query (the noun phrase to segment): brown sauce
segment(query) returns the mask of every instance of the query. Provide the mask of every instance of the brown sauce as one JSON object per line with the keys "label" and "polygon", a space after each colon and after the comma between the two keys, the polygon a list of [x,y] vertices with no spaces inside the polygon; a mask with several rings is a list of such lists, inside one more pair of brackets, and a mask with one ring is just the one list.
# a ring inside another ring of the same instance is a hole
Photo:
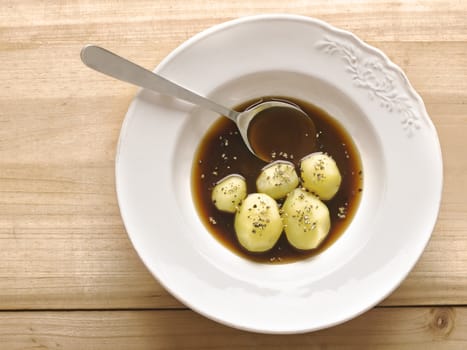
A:
{"label": "brown sauce", "polygon": [[[353,218],[360,201],[362,189],[362,167],[358,152],[350,136],[339,123],[324,111],[313,105],[294,98],[278,97],[278,99],[289,101],[296,104],[310,116],[316,129],[316,134],[311,145],[304,142],[291,149],[273,151],[273,160],[282,159],[290,161],[296,165],[298,174],[300,160],[303,156],[316,151],[326,152],[335,160],[342,176],[341,186],[335,197],[325,203],[329,208],[331,219],[331,229],[324,242],[317,249],[306,251],[299,251],[289,244],[284,233],[272,249],[263,253],[253,253],[246,250],[238,243],[234,228],[234,215],[217,210],[211,201],[211,192],[217,181],[230,174],[240,174],[246,178],[248,193],[256,192],[256,180],[262,169],[267,163],[256,158],[246,147],[234,123],[223,116],[214,122],[201,141],[195,155],[192,171],[192,188],[195,205],[202,221],[209,231],[225,246],[237,254],[250,260],[267,263],[292,262],[319,254],[327,248],[341,236]],[[286,125],[277,128],[278,119],[275,123],[261,123],[263,129],[270,138],[282,138]],[[258,100],[252,100],[241,105],[234,109],[241,111],[258,102]],[[249,133],[250,142],[255,142],[255,135]],[[288,116],[283,114],[284,119]]]}
{"label": "brown sauce", "polygon": [[290,159],[300,159],[307,155],[315,148],[316,136],[316,129],[313,120],[298,110],[280,107],[274,107],[265,109],[257,114],[250,123],[248,127],[248,139],[252,148],[261,159],[271,161],[280,153],[285,154]]}

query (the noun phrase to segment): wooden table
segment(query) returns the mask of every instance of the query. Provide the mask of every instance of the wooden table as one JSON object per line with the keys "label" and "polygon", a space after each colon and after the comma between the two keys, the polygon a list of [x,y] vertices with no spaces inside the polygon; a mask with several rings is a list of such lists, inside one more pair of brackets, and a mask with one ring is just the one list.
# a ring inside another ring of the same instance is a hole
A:
{"label": "wooden table", "polygon": [[[310,1],[246,0],[210,1],[203,0],[71,1],[2,0],[0,9],[0,349],[147,349],[218,348],[319,349],[346,348],[467,349],[467,3],[463,1]],[[114,161],[116,144],[122,120],[137,89],[94,72],[84,66],[79,59],[80,48],[87,43],[98,43],[151,68],[175,48],[194,34],[216,24],[241,16],[268,12],[296,13],[316,17],[353,32],[364,40],[381,49],[404,70],[423,99],[439,133],[445,165],[445,180],[441,210],[433,236],[419,263],[401,286],[376,308],[345,324],[320,332],[289,336],[258,335],[228,328],[188,310],[165,291],[146,270],[130,244],[119,214],[114,186]]]}

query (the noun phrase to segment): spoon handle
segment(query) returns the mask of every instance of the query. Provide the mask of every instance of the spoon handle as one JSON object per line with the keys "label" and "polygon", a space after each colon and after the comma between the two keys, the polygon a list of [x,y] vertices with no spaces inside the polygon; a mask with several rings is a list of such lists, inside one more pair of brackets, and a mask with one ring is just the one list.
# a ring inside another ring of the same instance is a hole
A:
{"label": "spoon handle", "polygon": [[239,112],[234,111],[216,103],[166,79],[136,64],[101,47],[93,45],[86,45],[81,51],[81,59],[85,65],[97,71],[126,82],[167,95],[173,96],[221,114],[236,122]]}

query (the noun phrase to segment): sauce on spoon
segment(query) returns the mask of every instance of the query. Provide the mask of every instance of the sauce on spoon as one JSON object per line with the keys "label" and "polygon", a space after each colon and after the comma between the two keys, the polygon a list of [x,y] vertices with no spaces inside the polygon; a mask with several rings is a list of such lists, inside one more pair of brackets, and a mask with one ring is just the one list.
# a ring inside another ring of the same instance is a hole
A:
{"label": "sauce on spoon", "polygon": [[298,110],[291,108],[275,107],[266,109],[258,113],[251,121],[248,127],[248,139],[251,146],[254,151],[261,159],[271,161],[279,158],[283,158],[291,160],[299,160],[305,156],[315,151],[316,143],[316,130],[314,122],[309,116]]}

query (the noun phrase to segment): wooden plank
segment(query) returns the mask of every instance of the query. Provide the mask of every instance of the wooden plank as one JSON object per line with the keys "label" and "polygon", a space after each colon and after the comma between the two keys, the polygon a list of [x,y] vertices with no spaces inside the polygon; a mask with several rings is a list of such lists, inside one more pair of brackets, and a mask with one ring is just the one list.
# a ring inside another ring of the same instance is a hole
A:
{"label": "wooden plank", "polygon": [[[414,0],[399,2],[384,0],[375,2],[370,0],[300,1],[257,0],[253,2],[246,0],[218,1],[214,4],[207,0],[200,0],[189,2],[183,0],[161,1],[142,0],[132,1],[128,0],[119,2],[86,0],[74,1],[39,2],[32,0],[6,0],[0,15],[0,21],[5,28],[31,26],[37,27],[46,26],[74,26],[81,23],[87,24],[87,35],[94,35],[100,32],[106,32],[116,40],[134,37],[141,40],[145,34],[139,30],[142,23],[149,29],[161,30],[161,26],[170,32],[191,34],[214,24],[234,18],[261,13],[290,13],[316,17],[327,21],[342,28],[352,30],[358,34],[366,33],[368,41],[377,38],[382,40],[413,41],[432,41],[463,40],[467,38],[466,26],[467,8],[463,1],[449,1],[431,0],[422,2]],[[146,32],[154,34],[154,30]]]}
{"label": "wooden plank", "polygon": [[169,307],[179,304],[161,288],[143,266],[130,243],[121,221],[115,195],[113,162],[92,167],[38,167],[19,166],[0,170],[0,262],[0,309],[62,308],[143,307],[150,305]]}
{"label": "wooden plank", "polygon": [[256,334],[237,330],[220,325],[190,311],[108,311],[34,312],[0,312],[0,342],[3,348],[11,350],[20,349],[109,349],[115,350],[122,349],[269,349],[377,349],[464,349],[467,341],[467,309],[463,307],[438,307],[436,308],[378,308],[344,324],[325,330],[307,334],[283,336]]}
{"label": "wooden plank", "polygon": [[[102,33],[96,38],[88,37],[85,32],[86,25],[82,23],[76,35],[73,31],[65,35],[67,28],[43,28],[31,30],[20,28],[25,38],[7,38],[17,35],[16,28],[4,29],[2,35],[12,42],[21,41],[29,42],[48,41],[48,46],[39,45],[32,49],[0,50],[0,60],[11,69],[0,70],[0,83],[2,104],[8,105],[15,101],[21,101],[26,108],[32,103],[36,107],[45,107],[59,100],[57,111],[68,111],[71,107],[81,104],[87,107],[99,97],[111,99],[124,98],[117,101],[119,106],[124,103],[128,104],[136,89],[128,84],[116,80],[95,72],[85,66],[79,59],[81,47],[90,42],[98,43],[148,68],[153,68],[169,53],[188,38],[184,35],[178,36],[172,33],[168,37],[158,33],[149,34],[141,41],[127,39],[116,42],[108,38],[108,33]],[[464,41],[446,42],[399,42],[395,41],[387,42],[380,39],[370,41],[368,37],[362,35],[362,39],[381,49],[396,63],[404,68],[411,82],[427,103],[462,103],[466,97],[465,82],[464,78],[467,74],[467,48]],[[76,37],[73,41],[60,37],[66,35]],[[48,38],[51,30],[60,33]],[[195,91],[197,86],[188,86]],[[47,61],[47,69],[43,66]]]}

